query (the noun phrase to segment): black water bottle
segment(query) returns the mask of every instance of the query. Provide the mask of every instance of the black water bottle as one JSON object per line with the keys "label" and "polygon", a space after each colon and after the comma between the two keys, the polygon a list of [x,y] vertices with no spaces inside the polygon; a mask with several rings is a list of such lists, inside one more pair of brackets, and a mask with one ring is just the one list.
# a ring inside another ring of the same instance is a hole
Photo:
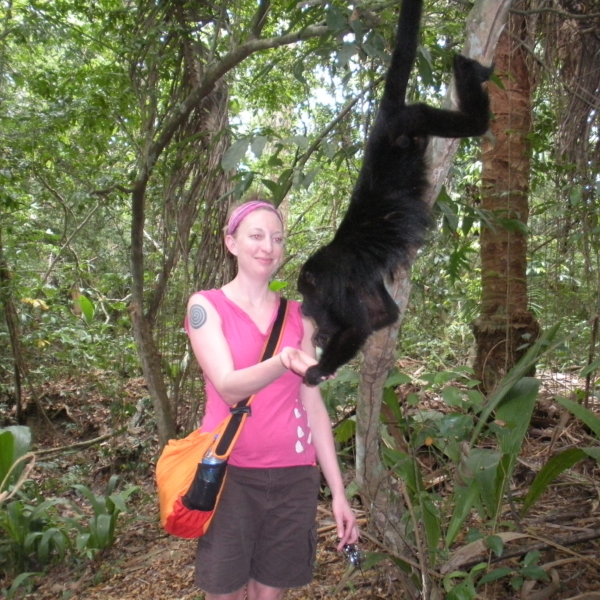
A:
{"label": "black water bottle", "polygon": [[186,508],[192,510],[211,511],[214,509],[221,487],[225,473],[227,464],[226,459],[219,458],[213,454],[210,448],[198,465],[195,477],[187,493],[182,497],[182,501]]}

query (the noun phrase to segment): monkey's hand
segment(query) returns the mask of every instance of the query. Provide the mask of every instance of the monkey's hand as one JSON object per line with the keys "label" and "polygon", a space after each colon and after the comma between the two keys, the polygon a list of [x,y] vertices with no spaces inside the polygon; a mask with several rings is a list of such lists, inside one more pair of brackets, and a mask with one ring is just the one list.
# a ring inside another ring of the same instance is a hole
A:
{"label": "monkey's hand", "polygon": [[333,378],[336,374],[326,371],[318,364],[310,367],[306,372],[304,378],[304,384],[311,386],[315,386],[321,383],[326,380]]}
{"label": "monkey's hand", "polygon": [[473,74],[480,83],[488,81],[494,70],[494,63],[489,67],[484,66],[476,60],[466,57],[463,55],[458,54],[454,56],[454,69],[458,76],[463,80],[468,80],[469,74]]}

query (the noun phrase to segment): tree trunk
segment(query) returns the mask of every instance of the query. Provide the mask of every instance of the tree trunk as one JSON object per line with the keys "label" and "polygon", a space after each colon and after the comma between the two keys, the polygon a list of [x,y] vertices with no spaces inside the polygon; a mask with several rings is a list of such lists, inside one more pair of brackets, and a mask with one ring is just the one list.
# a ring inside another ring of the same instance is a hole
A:
{"label": "tree trunk", "polygon": [[144,312],[144,265],[143,236],[145,224],[145,198],[146,186],[142,184],[137,184],[132,194],[132,220],[131,235],[132,245],[131,249],[132,263],[132,298],[130,306],[134,337],[144,376],[154,408],[159,440],[161,447],[171,438],[175,437],[176,428],[172,410],[162,370],[160,356],[153,338],[153,324],[148,316]]}
{"label": "tree trunk", "polygon": [[[383,467],[380,458],[381,421],[382,391],[389,370],[393,367],[396,360],[395,343],[397,339],[399,328],[407,306],[411,287],[410,272],[402,269],[397,272],[393,285],[388,288],[398,304],[401,316],[395,325],[381,330],[370,337],[363,351],[363,359],[356,414],[356,477],[360,487],[363,505],[368,507],[370,524],[374,526],[387,545],[401,556],[413,556],[414,549],[408,544],[406,533],[400,525],[405,509],[399,488],[390,484],[391,480],[389,472]],[[398,576],[408,598],[415,599],[420,597],[420,593],[412,580],[405,572],[399,571]]]}
{"label": "tree trunk", "polygon": [[[410,274],[406,271],[399,271],[390,290],[399,306],[401,318],[395,325],[372,336],[363,351],[364,358],[361,370],[361,383],[357,402],[356,469],[363,503],[371,513],[371,522],[394,552],[403,556],[416,556],[416,548],[410,542],[402,523],[402,518],[406,510],[400,491],[392,485],[392,481],[380,461],[379,446],[380,415],[383,387],[388,371],[395,361],[395,349],[398,331],[410,294]],[[491,63],[495,47],[507,17],[510,0],[477,0],[467,20],[467,40],[463,53],[486,64]],[[430,143],[430,190],[427,203],[434,204],[449,169],[458,145],[455,140],[435,138]],[[421,572],[419,579],[427,585],[427,589],[417,590],[412,579],[402,576],[406,599],[424,598],[430,600],[442,597],[440,590],[430,581],[427,572]],[[452,90],[443,106],[449,107]]]}
{"label": "tree trunk", "polygon": [[23,405],[22,401],[21,372],[23,368],[23,355],[21,341],[18,324],[18,315],[12,298],[11,277],[9,269],[4,256],[2,240],[2,233],[0,229],[0,305],[4,310],[4,314],[10,339],[13,357],[15,392],[15,416],[18,423],[22,423],[22,412]]}
{"label": "tree trunk", "polygon": [[526,51],[518,41],[522,39],[525,17],[513,14],[509,19],[509,26],[500,38],[496,54],[496,73],[503,83],[504,89],[494,85],[490,86],[491,105],[494,118],[491,129],[493,140],[485,140],[483,147],[483,172],[482,209],[490,219],[482,222],[480,240],[482,297],[479,317],[472,324],[477,350],[474,366],[475,377],[482,381],[482,390],[490,392],[539,335],[539,325],[528,307],[527,280],[527,240],[528,202],[530,167],[530,147],[527,139],[531,125],[531,93]]}

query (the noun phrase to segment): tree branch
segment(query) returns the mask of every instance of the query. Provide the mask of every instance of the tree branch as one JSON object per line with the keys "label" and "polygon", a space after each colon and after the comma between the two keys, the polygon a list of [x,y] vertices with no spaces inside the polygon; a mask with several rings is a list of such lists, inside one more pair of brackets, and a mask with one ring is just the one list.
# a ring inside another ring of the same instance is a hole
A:
{"label": "tree branch", "polygon": [[270,0],[260,0],[259,6],[252,20],[252,23],[250,28],[251,32],[250,39],[256,39],[260,38],[261,33],[264,26],[266,22],[266,18],[271,7]]}
{"label": "tree branch", "polygon": [[65,217],[63,231],[63,233],[61,237],[61,241],[65,239],[69,220],[69,209],[67,203],[57,190],[54,189],[40,174],[36,173],[36,176],[45,188],[57,199],[63,210]]}
{"label": "tree branch", "polygon": [[520,10],[511,8],[510,12],[514,14],[527,16],[532,14],[547,13],[555,14],[562,17],[569,19],[582,20],[600,18],[600,13],[580,14],[569,13],[556,8],[543,8],[527,10]]}
{"label": "tree branch", "polygon": [[55,265],[62,253],[69,245],[71,241],[77,234],[86,224],[100,206],[100,202],[99,200],[89,213],[77,227],[58,251],[54,257],[48,269],[41,282],[40,287],[43,287],[47,281],[47,280]]}
{"label": "tree branch", "polygon": [[126,429],[121,429],[98,437],[88,440],[69,445],[54,448],[44,449],[33,452],[36,457],[46,456],[52,454],[62,453],[74,450],[81,450],[103,442],[115,436],[122,434]]}
{"label": "tree branch", "polygon": [[[354,106],[368,93],[378,86],[384,80],[383,76],[374,81],[358,95],[346,104],[336,117],[320,132],[297,162],[294,168],[303,167],[311,156],[319,147],[323,141],[346,117]],[[289,178],[281,194],[281,200],[285,197],[291,188],[293,180],[293,173]],[[303,218],[307,211],[304,211],[298,218],[292,229]]]}
{"label": "tree branch", "polygon": [[177,111],[166,121],[161,132],[151,145],[144,161],[140,166],[137,185],[144,188],[157,161],[179,127],[188,117],[193,108],[205,97],[210,93],[217,81],[248,57],[254,53],[287,45],[327,34],[330,30],[325,26],[310,26],[298,32],[264,39],[252,39],[229,52],[217,63],[208,67],[201,82],[187,97],[179,106]]}
{"label": "tree branch", "polygon": [[119,184],[114,185],[107,188],[96,190],[91,191],[90,194],[92,195],[105,196],[115,191],[120,191],[127,194],[131,194],[133,190],[132,188],[128,188],[124,186]]}
{"label": "tree branch", "polygon": [[[530,537],[537,538],[539,542],[526,547],[503,553],[500,557],[493,556],[489,561],[490,564],[497,563],[509,559],[523,556],[534,550],[540,551],[555,548],[571,553],[573,553],[564,547],[600,538],[600,530],[592,530],[592,531],[574,535],[557,541],[543,539],[531,534],[526,534]],[[456,569],[467,570],[483,561],[481,555],[454,566]],[[582,560],[586,560],[599,567],[599,562],[592,557],[581,555],[577,556]]]}

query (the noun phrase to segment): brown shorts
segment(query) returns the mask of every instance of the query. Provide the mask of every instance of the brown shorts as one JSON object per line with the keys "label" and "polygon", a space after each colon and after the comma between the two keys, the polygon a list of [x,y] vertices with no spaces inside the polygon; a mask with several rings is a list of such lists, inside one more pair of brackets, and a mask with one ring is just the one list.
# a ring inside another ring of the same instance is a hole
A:
{"label": "brown shorts", "polygon": [[279,588],[300,587],[311,582],[316,550],[316,512],[320,478],[319,472],[316,466],[263,469],[243,468],[230,465],[220,501],[207,533],[199,541],[196,558],[196,585],[204,591],[215,594],[231,593],[241,588],[251,579],[268,586]]}

